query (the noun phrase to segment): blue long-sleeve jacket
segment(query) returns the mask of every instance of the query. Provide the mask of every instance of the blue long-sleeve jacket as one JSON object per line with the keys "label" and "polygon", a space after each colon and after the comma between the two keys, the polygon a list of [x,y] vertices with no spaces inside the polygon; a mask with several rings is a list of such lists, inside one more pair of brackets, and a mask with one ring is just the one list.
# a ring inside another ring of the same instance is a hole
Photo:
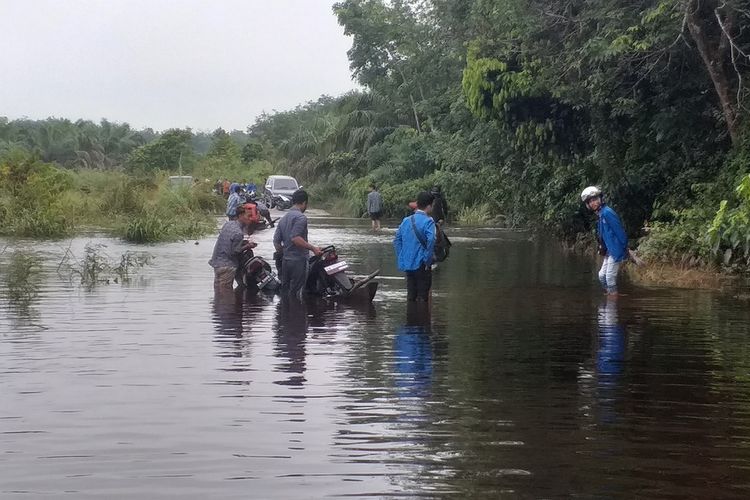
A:
{"label": "blue long-sleeve jacket", "polygon": [[232,217],[237,215],[237,209],[240,205],[241,199],[237,192],[232,192],[229,196],[227,203],[226,215]]}
{"label": "blue long-sleeve jacket", "polygon": [[[393,243],[397,258],[397,262],[399,270],[404,271],[413,271],[417,270],[422,266],[431,264],[436,240],[435,223],[424,211],[417,210],[414,215],[404,218],[397,231]],[[426,248],[421,243],[414,231],[411,220],[413,216],[417,229],[423,234],[427,244]]]}
{"label": "blue long-sleeve jacket", "polygon": [[626,260],[628,256],[628,239],[619,217],[612,209],[604,205],[599,212],[599,218],[597,228],[599,236],[603,241],[607,250],[607,255],[611,256],[617,262]]}

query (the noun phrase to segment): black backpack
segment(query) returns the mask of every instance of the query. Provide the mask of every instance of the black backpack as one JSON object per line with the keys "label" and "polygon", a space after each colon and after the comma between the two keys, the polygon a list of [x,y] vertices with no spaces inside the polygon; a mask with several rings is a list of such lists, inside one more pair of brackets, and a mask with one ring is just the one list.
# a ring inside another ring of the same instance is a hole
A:
{"label": "black backpack", "polygon": [[[435,224],[436,238],[434,253],[432,258],[437,262],[443,262],[448,258],[452,244],[440,225]],[[412,227],[421,245],[426,248],[427,244],[425,236],[418,230],[413,216],[410,216]]]}

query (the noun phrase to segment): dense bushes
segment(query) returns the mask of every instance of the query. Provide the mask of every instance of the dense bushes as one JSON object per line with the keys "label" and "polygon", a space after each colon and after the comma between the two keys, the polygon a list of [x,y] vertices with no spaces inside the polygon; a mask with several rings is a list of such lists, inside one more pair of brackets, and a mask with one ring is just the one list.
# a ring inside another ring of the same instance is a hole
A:
{"label": "dense bushes", "polygon": [[212,193],[211,183],[196,183],[193,187],[175,188],[169,186],[167,175],[157,173],[143,177],[132,177],[119,172],[86,170],[70,171],[41,161],[32,154],[22,150],[13,150],[0,157],[0,234],[31,237],[62,237],[83,226],[95,226],[110,230],[128,240],[138,242],[151,242],[196,237],[214,230],[216,226],[215,214],[223,212],[224,200]]}

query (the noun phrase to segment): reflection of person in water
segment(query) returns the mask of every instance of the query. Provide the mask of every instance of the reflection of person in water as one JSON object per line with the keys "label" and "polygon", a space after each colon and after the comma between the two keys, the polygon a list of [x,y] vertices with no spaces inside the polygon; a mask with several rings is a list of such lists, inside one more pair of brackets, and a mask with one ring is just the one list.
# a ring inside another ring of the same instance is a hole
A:
{"label": "reflection of person in water", "polygon": [[623,327],[619,322],[617,301],[609,300],[604,304],[599,306],[598,315],[599,332],[598,337],[598,346],[596,359],[597,381],[597,394],[602,410],[602,421],[611,422],[615,420],[615,405],[618,388],[622,372],[625,353],[625,332]]}
{"label": "reflection of person in water", "polygon": [[242,357],[243,321],[243,294],[241,289],[235,290],[220,288],[216,288],[213,303],[213,321],[215,329],[215,338],[217,342],[224,343],[229,343],[229,352],[221,353],[224,356]]}
{"label": "reflection of person in water", "polygon": [[307,308],[304,301],[300,301],[295,298],[282,295],[282,299],[277,307],[277,347],[274,354],[279,358],[284,358],[288,361],[279,366],[278,370],[290,373],[286,380],[280,380],[275,383],[283,385],[301,386],[306,381],[304,374],[306,367],[306,337],[308,326]]}
{"label": "reflection of person in water", "polygon": [[426,304],[420,303],[407,303],[407,323],[399,327],[396,333],[394,347],[396,377],[396,385],[401,397],[424,397],[428,395],[432,380],[432,366],[433,352],[432,348],[429,310]]}

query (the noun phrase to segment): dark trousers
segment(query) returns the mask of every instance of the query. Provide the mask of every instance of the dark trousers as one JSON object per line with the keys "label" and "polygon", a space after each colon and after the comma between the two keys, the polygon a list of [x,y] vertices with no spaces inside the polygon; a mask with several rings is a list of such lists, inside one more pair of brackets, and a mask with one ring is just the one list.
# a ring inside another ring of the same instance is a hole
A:
{"label": "dark trousers", "polygon": [[407,286],[407,301],[428,301],[432,282],[432,272],[430,268],[421,267],[420,269],[406,272]]}
{"label": "dark trousers", "polygon": [[306,259],[304,260],[299,259],[295,260],[288,259],[284,259],[281,272],[282,293],[287,293],[289,296],[301,298],[306,282],[308,270],[308,263]]}

